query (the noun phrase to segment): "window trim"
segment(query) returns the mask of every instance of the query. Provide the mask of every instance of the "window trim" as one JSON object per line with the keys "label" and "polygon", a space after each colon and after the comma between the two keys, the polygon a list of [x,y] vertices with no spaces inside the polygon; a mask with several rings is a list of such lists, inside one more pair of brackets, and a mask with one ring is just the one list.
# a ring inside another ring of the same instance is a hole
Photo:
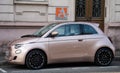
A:
{"label": "window trim", "polygon": [[[85,24],[80,24],[82,27],[82,35],[93,35],[98,34],[98,33],[93,26]],[[84,33],[84,27],[87,26],[92,27],[93,30],[94,28],[95,33],[88,33],[90,34]]]}
{"label": "window trim", "polygon": [[59,36],[55,36],[58,37],[67,37],[74,36],[78,36],[82,35],[82,26],[81,25],[83,24],[67,24],[60,26],[56,28],[49,33],[47,37],[51,37],[50,34],[51,33],[60,27],[65,26],[65,34],[66,32],[66,26],[69,25],[69,26],[72,25],[79,25],[79,31],[81,31],[81,34],[77,35],[71,35]]}

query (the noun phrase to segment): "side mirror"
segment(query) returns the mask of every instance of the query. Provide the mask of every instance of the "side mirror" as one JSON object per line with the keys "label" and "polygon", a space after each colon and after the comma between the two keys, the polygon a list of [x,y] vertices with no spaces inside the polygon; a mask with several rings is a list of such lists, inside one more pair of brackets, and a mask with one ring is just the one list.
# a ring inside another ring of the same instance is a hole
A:
{"label": "side mirror", "polygon": [[51,37],[54,37],[58,35],[58,32],[54,31],[56,32],[52,32],[51,34]]}

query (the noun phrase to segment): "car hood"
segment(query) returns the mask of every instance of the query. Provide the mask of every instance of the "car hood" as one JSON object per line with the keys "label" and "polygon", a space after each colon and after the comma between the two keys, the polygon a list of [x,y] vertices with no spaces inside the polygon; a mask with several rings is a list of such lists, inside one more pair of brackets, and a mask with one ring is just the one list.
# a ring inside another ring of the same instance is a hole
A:
{"label": "car hood", "polygon": [[27,37],[26,38],[22,38],[15,40],[10,43],[11,46],[17,44],[25,44],[35,42],[40,38],[35,38],[31,37],[33,38]]}

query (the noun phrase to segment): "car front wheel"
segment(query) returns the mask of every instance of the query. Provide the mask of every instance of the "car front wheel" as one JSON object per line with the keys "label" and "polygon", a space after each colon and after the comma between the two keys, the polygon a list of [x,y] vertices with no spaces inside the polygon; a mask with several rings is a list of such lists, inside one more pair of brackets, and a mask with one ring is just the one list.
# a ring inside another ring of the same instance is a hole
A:
{"label": "car front wheel", "polygon": [[103,49],[99,49],[96,53],[95,58],[95,64],[105,66],[110,65],[111,61],[112,63],[113,57],[113,52],[109,49],[105,48],[101,48]]}
{"label": "car front wheel", "polygon": [[33,50],[29,52],[26,57],[26,66],[31,69],[39,69],[43,67],[46,63],[46,59],[45,55],[42,51],[38,50]]}

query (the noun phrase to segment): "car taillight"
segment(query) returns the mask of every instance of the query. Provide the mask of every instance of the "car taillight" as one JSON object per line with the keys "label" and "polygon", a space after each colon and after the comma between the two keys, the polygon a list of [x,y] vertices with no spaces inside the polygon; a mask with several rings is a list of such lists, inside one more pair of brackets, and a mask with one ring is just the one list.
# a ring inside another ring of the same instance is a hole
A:
{"label": "car taillight", "polygon": [[112,39],[109,37],[108,37],[111,42],[112,43],[113,43]]}

